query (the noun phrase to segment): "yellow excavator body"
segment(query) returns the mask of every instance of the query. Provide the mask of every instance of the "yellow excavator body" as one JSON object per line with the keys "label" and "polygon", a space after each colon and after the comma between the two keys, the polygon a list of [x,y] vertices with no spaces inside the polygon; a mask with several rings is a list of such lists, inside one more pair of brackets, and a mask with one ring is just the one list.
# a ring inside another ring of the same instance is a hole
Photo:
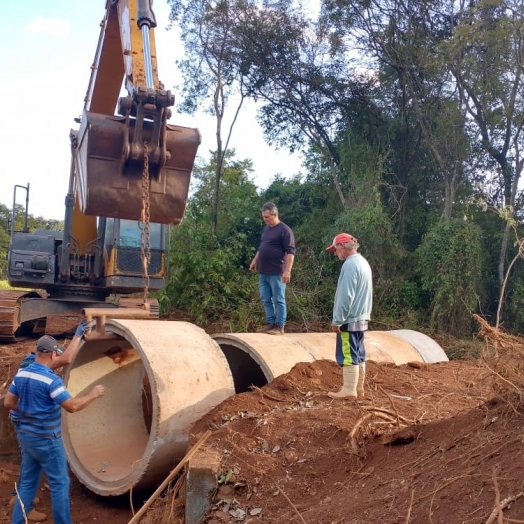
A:
{"label": "yellow excavator body", "polygon": [[[185,213],[192,169],[201,139],[198,129],[168,124],[175,96],[159,82],[154,31],[156,23],[151,0],[106,0],[100,34],[78,130],[71,130],[71,164],[69,186],[65,201],[64,231],[39,230],[30,233],[27,225],[29,184],[27,190],[25,227],[15,232],[13,215],[8,261],[8,279],[10,286],[40,290],[36,293],[6,292],[0,298],[0,341],[11,341],[31,333],[67,331],[74,325],[84,308],[110,308],[142,306],[158,318],[158,302],[148,298],[148,290],[161,290],[165,285],[167,270],[168,226],[180,224]],[[122,296],[136,295],[143,294],[142,300],[122,300]],[[128,96],[120,96],[123,86]]]}

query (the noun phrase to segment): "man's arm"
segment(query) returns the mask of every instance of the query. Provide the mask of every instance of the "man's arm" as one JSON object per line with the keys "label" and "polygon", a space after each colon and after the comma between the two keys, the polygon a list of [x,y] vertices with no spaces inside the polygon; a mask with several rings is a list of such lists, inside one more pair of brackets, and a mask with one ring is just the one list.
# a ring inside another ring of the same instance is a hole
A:
{"label": "man's arm", "polygon": [[84,320],[79,324],[77,328],[74,336],[72,340],[65,350],[63,354],[54,358],[49,367],[53,370],[57,369],[64,366],[69,365],[76,357],[78,353],[83,336],[85,332],[89,325],[89,323]]}
{"label": "man's arm", "polygon": [[[354,300],[356,290],[354,277],[346,262],[342,266],[338,282],[334,301],[332,326],[339,327],[345,323],[347,319]],[[332,328],[332,330],[338,332],[337,330]]]}
{"label": "man's arm", "polygon": [[98,398],[105,395],[105,387],[101,385],[96,385],[88,394],[80,396],[73,397],[66,400],[60,404],[67,412],[72,413],[82,410]]}
{"label": "man's arm", "polygon": [[288,253],[287,253],[285,257],[285,264],[284,271],[282,275],[282,282],[286,284],[290,282],[291,276],[291,270],[293,265],[294,259],[294,254]]}
{"label": "man's arm", "polygon": [[256,271],[258,263],[259,252],[257,251],[249,267],[249,271]]}
{"label": "man's arm", "polygon": [[82,340],[81,338],[75,335],[70,343],[65,350],[63,354],[53,359],[49,366],[53,371],[59,368],[70,364],[74,359],[78,353],[79,348]]}
{"label": "man's arm", "polygon": [[5,396],[4,401],[4,407],[9,410],[13,410],[17,411],[19,408],[19,397],[16,395],[8,391]]}

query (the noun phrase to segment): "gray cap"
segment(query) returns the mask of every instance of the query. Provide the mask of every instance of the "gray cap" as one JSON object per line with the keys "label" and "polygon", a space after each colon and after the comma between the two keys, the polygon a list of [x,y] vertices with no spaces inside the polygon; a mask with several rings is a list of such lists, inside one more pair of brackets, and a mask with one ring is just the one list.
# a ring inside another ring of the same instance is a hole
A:
{"label": "gray cap", "polygon": [[48,335],[45,335],[38,339],[36,346],[36,351],[43,353],[51,353],[55,350],[60,356],[64,352],[64,348],[59,346],[55,338]]}

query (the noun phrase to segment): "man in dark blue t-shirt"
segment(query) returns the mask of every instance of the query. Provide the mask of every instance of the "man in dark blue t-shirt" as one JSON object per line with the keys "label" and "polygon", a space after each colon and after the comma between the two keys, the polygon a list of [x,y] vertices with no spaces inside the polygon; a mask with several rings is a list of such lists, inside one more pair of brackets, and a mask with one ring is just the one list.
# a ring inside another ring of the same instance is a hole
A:
{"label": "man in dark blue t-shirt", "polygon": [[277,207],[273,202],[267,202],[262,209],[262,217],[266,225],[263,230],[258,250],[250,265],[249,270],[255,272],[258,268],[259,278],[259,290],[261,302],[264,306],[267,324],[261,331],[273,335],[284,335],[284,327],[287,316],[287,308],[285,294],[287,285],[290,281],[295,252],[295,241],[293,231],[286,224],[279,220]]}

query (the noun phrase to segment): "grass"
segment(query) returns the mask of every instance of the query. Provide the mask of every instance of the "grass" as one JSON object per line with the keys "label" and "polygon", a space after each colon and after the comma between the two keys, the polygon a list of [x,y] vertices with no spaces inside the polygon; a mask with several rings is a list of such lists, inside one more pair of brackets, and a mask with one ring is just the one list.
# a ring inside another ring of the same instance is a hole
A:
{"label": "grass", "polygon": [[25,288],[14,287],[10,286],[7,280],[0,280],[0,290],[24,290]]}

